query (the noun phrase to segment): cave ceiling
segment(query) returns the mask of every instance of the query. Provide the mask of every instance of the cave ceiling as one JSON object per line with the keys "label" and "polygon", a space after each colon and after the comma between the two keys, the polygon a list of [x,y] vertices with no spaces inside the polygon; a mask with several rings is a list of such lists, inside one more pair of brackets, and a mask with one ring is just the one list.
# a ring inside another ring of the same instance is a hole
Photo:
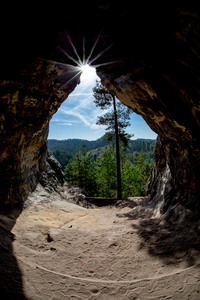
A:
{"label": "cave ceiling", "polygon": [[[98,75],[104,79],[105,75],[110,82],[109,89],[114,83],[114,78],[119,80],[114,84],[118,86],[123,79],[121,75],[127,75],[127,81],[135,82],[135,89],[139,95],[135,94],[135,98],[143,99],[145,93],[155,99],[143,113],[143,117],[156,108],[163,110],[168,101],[169,116],[173,114],[172,118],[179,118],[180,129],[187,117],[190,119],[190,127],[188,134],[195,130],[197,119],[192,121],[187,105],[194,105],[192,114],[199,115],[198,99],[199,53],[199,10],[196,1],[175,1],[171,3],[167,1],[158,2],[152,1],[136,1],[132,3],[128,1],[98,0],[94,1],[59,1],[42,6],[30,1],[22,6],[17,3],[11,5],[9,1],[4,7],[6,20],[2,20],[1,67],[3,79],[7,76],[9,79],[17,74],[37,57],[66,64],[75,64],[71,57],[76,58],[74,47],[81,58],[91,56],[91,61],[97,68]],[[159,126],[147,118],[147,121],[154,131],[162,133]],[[121,94],[113,85],[113,90],[123,102]],[[128,101],[124,99],[125,103],[135,106],[135,101]],[[137,106],[135,112],[141,113],[145,103],[140,110]],[[157,118],[163,118],[160,114]]]}

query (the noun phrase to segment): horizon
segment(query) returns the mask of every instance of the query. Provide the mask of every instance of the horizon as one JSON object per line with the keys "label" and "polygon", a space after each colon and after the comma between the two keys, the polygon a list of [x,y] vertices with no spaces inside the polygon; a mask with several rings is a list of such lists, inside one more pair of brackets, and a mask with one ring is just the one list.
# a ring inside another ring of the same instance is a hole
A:
{"label": "horizon", "polygon": [[[63,139],[49,138],[46,140],[64,141],[73,140],[81,140],[91,142],[99,140],[103,138],[103,136],[99,138],[98,138],[95,140],[90,140],[79,138],[71,138]],[[139,138],[135,139],[130,139],[131,141],[144,140],[156,140],[156,138]]]}

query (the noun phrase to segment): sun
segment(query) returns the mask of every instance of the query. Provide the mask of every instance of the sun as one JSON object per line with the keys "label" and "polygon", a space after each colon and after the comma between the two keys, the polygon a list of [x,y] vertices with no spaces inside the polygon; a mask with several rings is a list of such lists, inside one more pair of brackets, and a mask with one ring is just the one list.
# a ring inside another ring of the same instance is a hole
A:
{"label": "sun", "polygon": [[[97,37],[88,55],[86,55],[85,50],[86,50],[85,45],[85,39],[83,39],[83,49],[81,54],[80,56],[69,34],[66,31],[67,40],[69,44],[70,44],[73,51],[73,54],[69,54],[65,49],[59,48],[69,60],[73,61],[73,65],[69,64],[65,64],[65,66],[69,68],[72,73],[72,75],[69,80],[65,83],[65,85],[67,84],[76,77],[80,75],[80,81],[85,83],[83,84],[91,84],[95,83],[95,81],[99,80],[99,78],[96,73],[96,68],[100,66],[107,65],[109,65],[113,63],[116,63],[116,61],[107,62],[99,64],[94,64],[94,62],[113,46],[109,44],[106,48],[94,55],[94,52],[101,35],[101,31],[100,33]],[[92,63],[93,67],[91,65]]]}
{"label": "sun", "polygon": [[93,66],[92,68],[89,64],[82,64],[80,67],[81,75],[80,80],[82,81],[86,81],[90,82],[94,80],[97,76],[96,74],[96,70]]}

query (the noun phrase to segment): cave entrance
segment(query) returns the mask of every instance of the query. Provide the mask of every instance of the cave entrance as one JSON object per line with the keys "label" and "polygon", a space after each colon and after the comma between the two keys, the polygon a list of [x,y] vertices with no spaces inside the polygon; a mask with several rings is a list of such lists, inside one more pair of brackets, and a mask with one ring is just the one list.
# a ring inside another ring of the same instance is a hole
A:
{"label": "cave entrance", "polygon": [[[81,153],[79,160],[84,159],[83,165],[87,161],[88,166],[96,161],[102,153],[101,149],[105,148],[108,144],[102,139],[106,132],[107,125],[96,125],[98,117],[113,110],[112,106],[106,111],[97,106],[94,101],[93,90],[97,82],[101,79],[97,76],[95,68],[88,65],[83,65],[79,84],[63,103],[58,111],[54,116],[50,125],[49,136],[48,141],[49,149],[61,164],[66,175],[70,174],[69,178],[65,178],[69,184],[74,182],[74,184],[81,187],[86,191],[90,191],[92,199],[97,196],[101,198],[100,203],[104,197],[117,199],[126,198],[129,193],[127,189],[123,196],[116,195],[116,189],[112,188],[112,192],[96,190],[96,185],[98,185],[94,179],[98,175],[88,168],[84,169],[80,167],[76,171],[76,173],[84,172],[83,176],[75,180],[72,174],[72,170],[67,168],[71,161],[79,150],[79,153],[84,145],[88,151],[92,152],[93,162],[89,161],[88,157],[83,158],[84,153]],[[144,158],[153,163],[153,152],[156,136],[146,124],[142,117],[132,111],[130,123],[133,126],[128,126],[125,131],[129,134],[132,134],[137,144],[137,146],[129,145],[131,155],[135,156],[130,159],[130,163],[136,163],[136,157],[135,153],[144,152]],[[122,164],[122,155],[125,162],[125,152],[114,158],[113,164],[108,166],[112,171],[107,181],[111,181],[110,178],[113,177],[113,187],[115,184],[115,169],[119,170],[120,167],[119,160]],[[136,138],[132,130],[136,124],[138,128],[138,135]],[[113,160],[115,150],[112,148],[111,152],[106,155],[111,155],[109,163]],[[90,180],[90,184],[87,183],[92,172],[93,176]],[[138,194],[139,190],[133,192],[133,196]],[[116,98],[116,104],[120,101]],[[76,159],[75,164],[79,163]],[[55,142],[60,139],[59,143]],[[118,161],[115,160],[118,156]],[[87,177],[84,180],[82,177]],[[147,132],[149,130],[149,137]],[[94,167],[96,171],[96,164]],[[120,178],[120,175],[116,177]],[[149,139],[152,143],[150,144]]]}

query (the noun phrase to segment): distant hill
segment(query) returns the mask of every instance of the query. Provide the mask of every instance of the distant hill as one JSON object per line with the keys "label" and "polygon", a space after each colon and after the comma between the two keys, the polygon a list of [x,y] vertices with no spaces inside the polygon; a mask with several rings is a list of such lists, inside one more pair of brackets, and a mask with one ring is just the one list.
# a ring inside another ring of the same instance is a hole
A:
{"label": "distant hill", "polygon": [[88,150],[92,150],[97,148],[104,147],[109,144],[101,138],[99,139],[92,141],[85,140],[81,139],[72,139],[62,140],[50,139],[46,142],[48,142],[48,149],[51,151],[64,151],[64,152],[72,155],[82,147],[82,145],[85,145]]}
{"label": "distant hill", "polygon": [[[61,164],[63,168],[67,163],[68,161],[75,153],[76,152],[81,149],[83,145],[85,145],[88,151],[96,151],[100,152],[102,148],[103,148],[109,144],[109,142],[105,142],[104,137],[102,137],[98,139],[97,140],[91,141],[80,139],[68,139],[64,140],[48,139],[47,144],[49,152],[51,152]],[[156,140],[152,139],[147,139],[139,138],[141,139],[131,140],[129,142],[129,149],[130,153],[136,153],[142,151],[152,160],[153,160],[154,147],[155,147]]]}

